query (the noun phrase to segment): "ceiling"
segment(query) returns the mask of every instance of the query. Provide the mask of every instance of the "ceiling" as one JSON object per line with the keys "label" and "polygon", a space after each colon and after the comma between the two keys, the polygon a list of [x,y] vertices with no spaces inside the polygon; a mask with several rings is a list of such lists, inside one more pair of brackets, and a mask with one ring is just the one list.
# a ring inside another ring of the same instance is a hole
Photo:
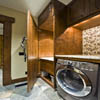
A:
{"label": "ceiling", "polygon": [[50,1],[51,0],[0,0],[0,5],[5,7],[12,8],[19,11],[24,12],[26,13],[28,10],[28,8],[31,12],[33,16],[38,16],[41,11],[42,10],[43,10]]}
{"label": "ceiling", "polygon": [[[0,5],[5,7],[12,8],[19,11],[24,12],[26,13],[28,10],[29,9],[31,11],[32,15],[38,17],[36,16],[40,16],[39,15],[48,4],[50,1],[51,0],[0,0]],[[71,0],[58,0],[61,2],[67,5],[70,1],[73,1]]]}

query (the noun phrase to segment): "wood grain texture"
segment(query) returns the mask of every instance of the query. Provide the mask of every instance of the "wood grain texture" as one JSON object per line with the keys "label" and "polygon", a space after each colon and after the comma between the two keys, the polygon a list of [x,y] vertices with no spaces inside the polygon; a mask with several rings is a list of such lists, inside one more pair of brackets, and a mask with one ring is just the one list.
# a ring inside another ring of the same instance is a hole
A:
{"label": "wood grain texture", "polygon": [[39,28],[42,29],[50,31],[53,31],[53,9],[51,1],[40,15],[38,19],[39,24]]}
{"label": "wood grain texture", "polygon": [[53,57],[54,55],[54,51],[53,44],[54,46],[53,42],[54,44],[53,39],[53,33],[49,31],[41,30],[39,33],[39,57]]}
{"label": "wood grain texture", "polygon": [[100,64],[100,60],[93,58],[95,59],[91,59],[83,58],[85,59],[79,58],[75,57],[77,58],[71,57],[56,57],[56,59],[61,59],[65,60],[78,61],[85,62],[96,63]]}
{"label": "wood grain texture", "polygon": [[58,1],[56,0],[52,0],[53,5],[54,9],[53,23],[53,27],[54,37],[56,39],[58,37],[66,30],[67,26],[67,21],[66,16],[67,16],[65,12],[66,12],[66,6]]}
{"label": "wood grain texture", "polygon": [[52,10],[49,14],[49,15],[45,22],[38,27],[41,29],[47,30],[53,32],[53,17]]}
{"label": "wood grain texture", "polygon": [[21,82],[26,81],[27,81],[27,77],[23,77],[25,78],[21,78],[12,80],[12,84]]}
{"label": "wood grain texture", "polygon": [[0,35],[0,68],[3,68],[3,35]]}
{"label": "wood grain texture", "polygon": [[88,19],[77,24],[72,27],[74,27],[81,30],[85,30],[90,28],[95,27],[100,25],[100,14],[98,15],[97,15]]}
{"label": "wood grain texture", "polygon": [[34,84],[37,78],[38,72],[38,35],[37,28],[35,22],[32,17],[31,13],[28,11],[27,26],[27,53],[28,57],[27,61],[27,65],[28,69],[27,67],[28,73],[28,84],[27,91],[30,92],[33,87]]}
{"label": "wood grain texture", "polygon": [[41,71],[43,71],[47,72],[52,75],[54,76],[54,62],[53,61],[41,60],[40,61],[40,65]]}
{"label": "wood grain texture", "polygon": [[56,44],[55,53],[57,55],[70,55],[74,54],[72,55],[82,54],[82,32],[79,30],[72,27],[71,27],[67,29],[66,30],[60,37],[56,39],[55,46]]}
{"label": "wood grain texture", "polygon": [[3,84],[6,85],[11,84],[11,39],[12,27],[12,23],[6,22],[4,24],[4,46],[3,51],[4,49],[4,55],[3,53],[4,57],[4,59],[3,62],[4,60],[3,65],[4,65],[3,68]]}
{"label": "wood grain texture", "polygon": [[5,15],[0,15],[0,23],[2,23],[4,28],[3,29],[4,39],[3,48],[4,46],[3,51],[3,58],[4,56],[3,63],[3,85],[7,85],[11,84],[11,42],[12,28],[12,23],[16,22],[15,21],[15,19],[11,17],[3,16]]}
{"label": "wood grain texture", "polygon": [[3,15],[0,14],[0,22],[2,23],[6,22],[13,23],[15,22],[15,19],[12,17],[10,17]]}

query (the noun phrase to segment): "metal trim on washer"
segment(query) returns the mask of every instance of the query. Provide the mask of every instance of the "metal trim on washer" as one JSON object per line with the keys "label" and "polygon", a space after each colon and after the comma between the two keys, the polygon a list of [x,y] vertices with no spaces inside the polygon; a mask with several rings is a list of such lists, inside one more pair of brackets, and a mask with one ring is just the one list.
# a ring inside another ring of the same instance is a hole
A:
{"label": "metal trim on washer", "polygon": [[[71,69],[73,68],[69,69],[71,68],[66,68],[64,69],[59,69],[56,74],[56,79],[58,83],[59,86],[67,93],[76,97],[84,97],[90,94],[92,90],[92,86],[91,83],[88,79],[86,75],[78,69],[76,68]],[[68,90],[69,85],[68,88],[66,83],[66,86],[63,85],[60,80],[59,77],[58,77],[61,72],[65,70],[69,70],[79,74],[79,76],[81,79],[84,85],[84,89],[83,87],[82,91],[77,92],[71,91],[69,88]]]}

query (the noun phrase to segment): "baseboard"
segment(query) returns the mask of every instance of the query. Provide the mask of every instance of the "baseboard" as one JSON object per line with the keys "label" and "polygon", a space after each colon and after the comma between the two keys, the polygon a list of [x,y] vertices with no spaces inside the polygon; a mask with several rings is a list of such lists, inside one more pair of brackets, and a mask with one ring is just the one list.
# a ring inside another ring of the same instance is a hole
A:
{"label": "baseboard", "polygon": [[27,77],[23,77],[25,78],[21,78],[12,80],[12,84],[20,82],[27,81]]}

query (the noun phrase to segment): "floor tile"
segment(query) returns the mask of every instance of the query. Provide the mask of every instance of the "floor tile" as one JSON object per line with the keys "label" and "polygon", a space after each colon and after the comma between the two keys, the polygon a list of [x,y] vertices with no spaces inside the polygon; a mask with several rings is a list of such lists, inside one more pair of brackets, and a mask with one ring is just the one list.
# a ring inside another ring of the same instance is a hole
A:
{"label": "floor tile", "polygon": [[[4,87],[0,84],[0,96],[0,100],[62,100],[54,90],[52,87],[51,87],[45,82],[41,79],[39,78],[35,84],[31,92],[29,93],[27,93],[27,85],[23,86],[22,86],[15,88],[15,85],[14,84],[10,85]],[[3,83],[2,82],[2,79],[0,79],[0,83]],[[0,75],[2,75],[1,73],[3,72],[0,72]],[[1,76],[0,76],[1,78],[3,77]],[[21,84],[20,82],[19,84]]]}

